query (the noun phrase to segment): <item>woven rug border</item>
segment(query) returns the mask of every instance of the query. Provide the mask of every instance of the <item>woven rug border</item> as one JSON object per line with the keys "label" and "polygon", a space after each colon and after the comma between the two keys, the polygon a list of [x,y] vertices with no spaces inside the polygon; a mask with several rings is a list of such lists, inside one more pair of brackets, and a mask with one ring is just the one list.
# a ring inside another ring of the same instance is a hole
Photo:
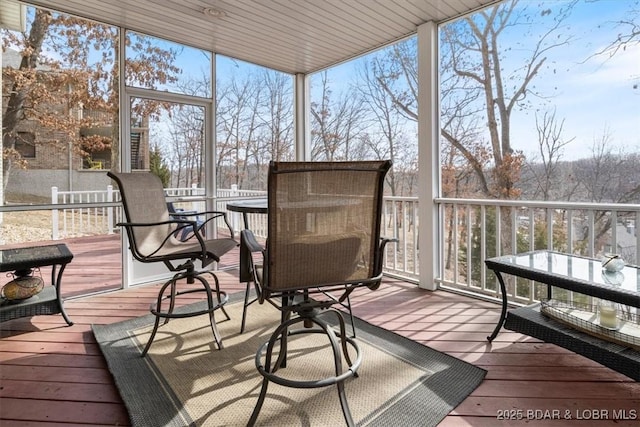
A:
{"label": "woven rug border", "polygon": [[[436,426],[448,413],[465,399],[483,380],[486,374],[485,370],[411,340],[396,333],[374,325],[356,317],[355,321],[358,338],[425,371],[425,376],[416,380],[409,393],[405,393],[366,417],[359,425],[376,426]],[[194,422],[180,406],[177,399],[149,358],[140,357],[141,349],[128,332],[151,324],[155,319],[153,315],[148,315],[108,325],[92,325],[92,329],[127,409],[133,426],[147,426],[154,418],[164,420],[164,426],[196,426]],[[229,304],[240,302],[245,295],[241,292],[229,295]],[[451,366],[444,370],[436,369],[433,375],[428,366]],[[350,323],[346,315],[345,320]]]}

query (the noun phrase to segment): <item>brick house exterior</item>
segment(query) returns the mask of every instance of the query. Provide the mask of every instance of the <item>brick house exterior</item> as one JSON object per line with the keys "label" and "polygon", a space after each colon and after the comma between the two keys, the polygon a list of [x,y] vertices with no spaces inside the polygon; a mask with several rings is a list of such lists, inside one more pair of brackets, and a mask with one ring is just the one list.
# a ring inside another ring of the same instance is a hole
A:
{"label": "brick house exterior", "polygon": [[[50,198],[52,186],[56,186],[61,191],[71,191],[104,190],[110,181],[106,176],[106,170],[111,169],[111,151],[107,150],[91,153],[91,157],[85,158],[77,153],[69,143],[65,143],[66,133],[44,127],[36,120],[21,120],[17,129],[16,149],[20,152],[27,165],[26,169],[13,168],[5,191],[8,194],[23,194]],[[89,128],[78,128],[77,137],[96,135],[111,138],[112,125],[103,125],[111,120],[108,113],[84,109],[80,106],[62,109],[59,105],[51,108],[59,109],[59,114],[80,117],[90,116],[102,125]],[[132,130],[131,138],[136,141],[135,147],[136,153],[132,153],[132,157],[138,161],[132,168],[141,169],[149,168],[148,120],[144,120],[141,127]],[[21,60],[20,52],[8,50],[1,53],[3,70],[7,67],[17,68]],[[3,75],[2,86],[2,110],[4,115],[8,102],[11,82]]]}

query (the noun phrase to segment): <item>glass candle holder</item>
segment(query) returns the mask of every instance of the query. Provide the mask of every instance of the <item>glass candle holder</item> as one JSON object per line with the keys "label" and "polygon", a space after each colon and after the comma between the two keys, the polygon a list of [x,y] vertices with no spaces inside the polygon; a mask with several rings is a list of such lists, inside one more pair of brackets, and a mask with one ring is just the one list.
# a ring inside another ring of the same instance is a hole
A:
{"label": "glass candle holder", "polygon": [[621,271],[624,267],[625,263],[621,256],[617,254],[607,253],[603,255],[601,263],[604,269],[609,272],[617,272]]}
{"label": "glass candle holder", "polygon": [[617,329],[618,325],[617,312],[616,308],[615,303],[607,300],[601,300],[598,307],[599,313],[599,322],[600,326],[610,329]]}

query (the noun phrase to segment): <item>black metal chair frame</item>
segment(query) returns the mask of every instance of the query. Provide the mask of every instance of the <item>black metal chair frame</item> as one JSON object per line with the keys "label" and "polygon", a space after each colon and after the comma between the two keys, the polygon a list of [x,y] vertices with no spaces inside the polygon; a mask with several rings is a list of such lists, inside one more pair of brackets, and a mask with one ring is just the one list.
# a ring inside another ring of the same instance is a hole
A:
{"label": "black metal chair frame", "polygon": [[[145,356],[150,348],[158,331],[161,319],[166,323],[173,318],[183,318],[208,314],[214,338],[218,348],[223,349],[222,339],[217,328],[214,312],[220,308],[228,321],[230,318],[224,307],[228,300],[226,292],[220,290],[219,280],[212,270],[196,270],[194,262],[199,259],[203,269],[212,263],[220,261],[220,257],[237,245],[233,237],[206,240],[200,233],[194,233],[189,242],[178,241],[175,235],[186,228],[197,229],[198,221],[183,219],[171,219],[164,200],[158,200],[164,207],[168,220],[152,222],[121,222],[117,224],[126,230],[130,251],[135,259],[144,263],[153,263],[162,262],[174,275],[161,286],[156,302],[150,305],[150,311],[155,317],[153,330],[141,355]],[[136,236],[136,230],[150,229],[154,227],[169,227],[166,236],[152,253],[144,253],[140,250]],[[175,312],[176,297],[187,294],[195,292],[206,292],[207,308],[200,310]],[[131,201],[127,200],[127,189],[121,178],[127,174],[109,172],[107,175],[115,181],[120,189],[125,216],[129,221],[130,215]],[[206,218],[200,228],[205,227],[207,223],[222,218],[229,230],[229,235],[233,236],[233,231],[224,211],[205,211],[197,214]],[[177,240],[180,245],[184,245],[185,249],[167,253],[162,251],[173,239]],[[199,281],[203,288],[194,288],[178,291],[178,281],[185,279],[188,285]],[[204,273],[212,276],[215,284],[213,291],[208,281],[203,278]],[[163,311],[163,300],[169,300],[169,307]],[[212,250],[213,245],[217,247],[217,251]]]}
{"label": "black metal chair frame", "polygon": [[[254,265],[253,254],[258,253],[262,254],[263,259],[266,256],[264,248],[256,239],[252,231],[248,230],[241,230],[240,235],[240,268],[245,270],[240,272],[242,281],[246,282],[240,333],[243,333],[245,329],[248,307],[256,302],[264,302],[259,284],[262,280],[261,275],[262,265]],[[337,298],[329,292],[322,291],[325,296],[331,299],[348,311],[351,325],[351,338],[356,338],[357,336],[353,312],[350,297],[350,293],[344,298]],[[384,245],[382,251],[387,243],[397,242],[398,240],[394,238],[381,238],[381,245]],[[251,288],[253,284],[255,296],[251,299]],[[273,299],[267,300],[273,305]],[[381,271],[382,265],[376,267]],[[276,308],[280,309],[279,304]]]}
{"label": "black metal chair frame", "polygon": [[[357,377],[357,372],[362,360],[362,353],[354,337],[347,336],[343,312],[334,308],[335,304],[348,305],[349,296],[357,289],[365,286],[371,289],[377,289],[381,282],[384,250],[388,242],[393,240],[380,237],[381,215],[378,215],[375,221],[373,237],[380,243],[375,248],[373,256],[373,264],[370,277],[351,281],[347,280],[334,283],[318,283],[317,285],[279,291],[270,287],[267,282],[269,266],[278,261],[269,258],[269,241],[266,248],[259,245],[250,230],[243,230],[241,238],[249,253],[262,252],[264,259],[263,268],[253,266],[252,256],[250,267],[257,293],[257,299],[260,303],[269,302],[281,311],[281,323],[258,350],[255,359],[256,367],[263,379],[258,399],[248,425],[255,425],[260,411],[265,400],[269,383],[273,382],[283,386],[297,388],[318,388],[336,385],[343,414],[347,425],[352,426],[354,422],[349,408],[345,392],[344,383],[349,377]],[[277,375],[279,370],[286,367],[287,341],[290,335],[317,333],[327,335],[332,349],[336,376],[309,381],[294,380]],[[391,162],[379,162],[380,172],[375,176],[380,180],[376,197],[377,211],[381,213],[382,199],[382,189],[386,173],[391,166]],[[269,221],[270,225],[277,221],[277,213],[272,213],[270,204]],[[269,174],[278,174],[278,164],[271,162]],[[325,318],[331,315],[337,322],[337,331]],[[317,168],[337,167],[327,163],[318,164]],[[273,350],[279,342],[279,352],[274,361]],[[303,323],[304,328],[290,329],[298,323]],[[247,291],[245,298],[245,307],[250,304]],[[342,355],[349,366],[343,368]],[[270,198],[273,190],[270,184]],[[349,306],[349,314],[353,317]]]}

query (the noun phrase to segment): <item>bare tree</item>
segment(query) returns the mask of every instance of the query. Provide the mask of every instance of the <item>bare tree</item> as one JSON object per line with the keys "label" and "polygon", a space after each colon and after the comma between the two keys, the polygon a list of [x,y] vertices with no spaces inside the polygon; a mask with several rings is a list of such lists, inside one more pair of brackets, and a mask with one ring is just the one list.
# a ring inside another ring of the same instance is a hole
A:
{"label": "bare tree", "polygon": [[[323,72],[320,76],[320,90],[321,96],[319,102],[312,102],[311,108],[312,126],[312,137],[311,160],[347,160],[354,157],[354,151],[358,148],[358,144],[351,144],[361,135],[362,117],[363,112],[360,100],[356,94],[348,90],[340,95],[336,100],[333,95],[327,73]],[[362,158],[360,153],[355,155]]]}
{"label": "bare tree", "polygon": [[566,190],[565,186],[560,186],[560,172],[561,162],[565,147],[576,138],[565,140],[562,135],[564,124],[564,120],[558,122],[555,110],[544,112],[541,119],[536,112],[535,118],[537,134],[538,150],[538,156],[535,156],[526,163],[533,178],[533,185],[534,187],[533,198],[539,200],[550,200],[558,198],[568,201],[575,188],[570,188],[562,194],[558,194],[559,186]]}
{"label": "bare tree", "polygon": [[[204,184],[204,135],[205,137],[204,110],[200,107],[196,107],[189,105],[176,105],[172,107],[168,122],[168,137],[175,148],[174,152],[179,154],[177,185],[183,185],[187,187]],[[179,179],[182,175],[183,179]]]}
{"label": "bare tree", "polygon": [[[4,77],[11,86],[3,116],[3,140],[4,152],[3,185],[7,184],[12,164],[21,159],[14,147],[20,123],[33,122],[44,129],[49,129],[54,138],[37,140],[36,143],[53,145],[70,144],[75,152],[84,156],[93,151],[111,148],[113,170],[119,167],[118,90],[119,83],[118,66],[118,42],[120,35],[117,28],[41,9],[34,9],[28,15],[27,31],[23,33],[3,30],[3,49],[17,50],[22,58],[18,68],[3,68]],[[174,81],[180,70],[172,65],[176,52],[170,49],[157,48],[149,39],[141,37],[128,45],[127,71],[135,70],[135,82],[151,88]],[[111,138],[81,136],[80,128],[111,125]],[[104,118],[101,122],[94,118],[70,112],[83,110],[102,112]],[[151,110],[145,110],[144,114],[151,114],[159,108],[156,103]],[[152,104],[145,104],[146,109]]]}
{"label": "bare tree", "polygon": [[[574,173],[586,200],[601,203],[638,203],[640,195],[640,182],[632,177],[636,176],[638,156],[625,153],[624,149],[614,149],[611,143],[612,139],[610,131],[605,127],[601,136],[593,141],[590,157],[576,162]],[[595,224],[594,235],[597,242],[611,230],[616,230],[610,215],[605,211],[595,211],[594,224]],[[590,225],[585,223],[583,228],[587,229]],[[588,237],[585,231],[584,238]]]}
{"label": "bare tree", "polygon": [[360,70],[360,84],[355,87],[356,91],[361,94],[368,118],[367,135],[366,141],[371,148],[375,152],[378,159],[390,159],[395,166],[386,176],[393,196],[401,192],[395,176],[402,176],[401,170],[403,165],[396,156],[396,147],[400,146],[400,141],[405,142],[405,146],[410,145],[404,135],[406,118],[399,113],[394,101],[378,82],[375,74],[380,65],[381,57],[377,55],[372,57]]}
{"label": "bare tree", "polygon": [[[476,175],[476,190],[489,197],[513,198],[519,194],[518,182],[523,156],[511,147],[511,117],[516,108],[527,108],[528,98],[539,95],[532,84],[546,62],[546,55],[551,50],[569,42],[570,36],[561,34],[562,25],[574,5],[569,3],[554,16],[547,10],[528,10],[528,5],[520,9],[516,0],[502,3],[442,27],[441,60],[441,100],[442,104],[441,131],[444,140],[456,148],[455,154],[467,162]],[[417,75],[414,42],[396,44],[386,60],[373,70],[378,82],[394,101],[398,109],[409,118],[417,120]],[[519,67],[505,65],[504,57],[508,53],[502,40],[510,37],[504,32],[520,25],[542,31],[536,34],[522,34],[519,48],[527,54],[521,57]],[[550,23],[534,22],[536,16]]]}
{"label": "bare tree", "polygon": [[[533,83],[546,61],[548,52],[569,42],[571,36],[560,34],[561,26],[571,12],[574,3],[566,4],[547,24],[532,22],[537,13],[542,18],[552,15],[550,11],[529,11],[528,7],[518,8],[518,1],[513,0],[482,11],[459,22],[443,27],[443,47],[451,61],[452,73],[475,85],[467,88],[471,93],[478,91],[482,96],[493,166],[491,180],[487,179],[488,170],[483,171],[483,179],[494,184],[488,196],[511,198],[520,194],[516,184],[519,178],[519,171],[523,158],[522,154],[514,151],[511,142],[511,116],[516,108],[526,108],[528,97],[539,96]],[[520,38],[528,44],[525,48],[524,42],[516,42],[516,46],[526,50],[527,54],[522,57],[520,68],[505,67],[503,56],[507,54],[501,41],[504,33],[509,29],[523,24],[535,29],[544,28],[538,35],[523,34]],[[449,129],[442,128],[446,139],[455,144],[456,136],[449,133]]]}
{"label": "bare tree", "polygon": [[616,33],[615,38],[608,43],[605,47],[596,53],[598,55],[605,55],[612,57],[617,54],[620,50],[625,50],[629,47],[640,43],[640,4],[637,2],[629,2],[629,10],[625,13],[624,17],[617,21],[613,22],[614,27],[618,30]]}
{"label": "bare tree", "polygon": [[[609,59],[633,46],[640,44],[640,2],[629,2],[629,10],[625,13],[623,18],[611,23],[615,30],[615,38],[594,54],[587,59],[597,56],[603,56]],[[630,76],[633,82],[632,87],[635,91],[640,88],[640,74]]]}
{"label": "bare tree", "polygon": [[292,160],[293,154],[293,81],[291,77],[282,73],[265,69],[259,77],[264,88],[261,109],[261,119],[264,125],[264,135],[267,142],[267,156],[260,161],[259,165],[267,166],[265,160]]}
{"label": "bare tree", "polygon": [[[217,152],[218,184],[224,188],[236,183],[242,189],[266,189],[266,171],[269,160],[274,159],[282,160],[291,159],[293,154],[292,81],[291,77],[275,71],[264,69],[257,72],[249,73],[241,79],[235,76],[217,85],[218,100],[217,105],[218,139]],[[174,105],[165,120],[169,131],[155,138],[165,138],[163,145],[170,154],[173,177],[179,185],[189,185],[202,182],[204,178],[204,117],[201,109]],[[206,75],[198,79],[177,84],[183,94],[206,97],[209,84]]]}
{"label": "bare tree", "polygon": [[241,79],[233,75],[225,85],[218,84],[217,121],[218,126],[217,159],[218,181],[220,186],[228,186],[235,184],[242,189],[246,177],[250,157],[255,151],[256,139],[258,135],[258,129],[262,124],[259,118],[259,107],[262,88],[253,74],[249,73]]}
{"label": "bare tree", "polygon": [[[185,104],[172,104],[167,106],[167,112],[161,120],[164,125],[162,131],[153,136],[155,142],[160,145],[164,159],[169,161],[173,186],[181,186],[202,185],[205,179],[204,170],[205,113],[202,107]],[[210,91],[210,79],[204,74],[198,78],[183,80],[176,83],[176,87],[184,94],[206,98]]]}
{"label": "bare tree", "polygon": [[591,149],[591,156],[587,159],[576,162],[579,167],[575,167],[575,174],[585,194],[586,200],[602,203],[629,203],[636,202],[640,193],[640,183],[633,179],[637,166],[637,156],[632,156],[625,152],[624,148],[613,148],[611,131],[606,127],[599,138],[594,139]]}

